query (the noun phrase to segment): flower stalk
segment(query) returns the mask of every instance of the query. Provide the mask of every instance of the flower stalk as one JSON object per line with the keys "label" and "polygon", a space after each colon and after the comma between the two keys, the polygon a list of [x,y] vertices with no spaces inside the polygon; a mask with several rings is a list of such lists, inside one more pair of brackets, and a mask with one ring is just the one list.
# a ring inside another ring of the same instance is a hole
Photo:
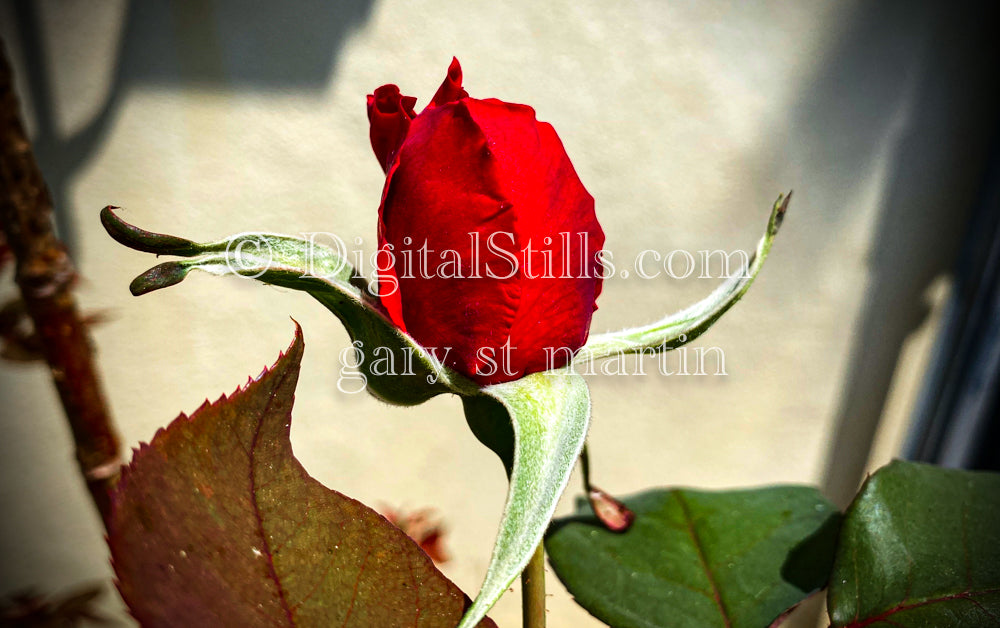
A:
{"label": "flower stalk", "polygon": [[545,564],[544,544],[540,543],[521,576],[522,592],[522,615],[524,628],[545,628],[546,622]]}

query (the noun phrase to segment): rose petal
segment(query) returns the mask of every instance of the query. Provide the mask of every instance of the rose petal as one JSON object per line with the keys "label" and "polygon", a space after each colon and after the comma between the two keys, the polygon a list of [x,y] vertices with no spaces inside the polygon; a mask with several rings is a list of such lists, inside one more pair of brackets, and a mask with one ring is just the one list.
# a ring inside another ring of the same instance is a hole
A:
{"label": "rose petal", "polygon": [[383,170],[387,172],[399,148],[405,139],[410,125],[410,121],[415,117],[414,107],[416,98],[403,96],[396,85],[388,84],[376,89],[374,94],[367,97],[367,108],[370,125],[370,139],[373,150]]}
{"label": "rose petal", "polygon": [[391,245],[394,263],[382,265],[379,287],[399,286],[395,293],[381,298],[392,320],[451,367],[484,385],[517,379],[525,374],[563,365],[586,340],[601,281],[595,254],[604,246],[604,234],[595,217],[593,199],[584,188],[551,125],[538,122],[531,107],[469,97],[461,87],[462,73],[456,59],[430,105],[408,124],[403,143],[387,167],[387,177],[379,212],[379,246],[385,252]]}
{"label": "rose petal", "polygon": [[[491,352],[504,345],[515,314],[519,291],[517,274],[507,277],[512,265],[497,252],[515,248],[512,239],[502,234],[514,234],[514,207],[504,196],[496,161],[486,144],[486,139],[461,102],[425,111],[414,121],[409,138],[401,149],[397,166],[391,173],[380,214],[385,229],[383,238],[396,247],[396,266],[402,310],[402,320],[408,332],[424,346],[439,349],[437,356],[459,371],[473,376]],[[472,268],[474,234],[479,234],[479,268]],[[461,259],[441,258],[442,251],[456,251]],[[496,232],[494,249],[490,250],[488,239]]]}
{"label": "rose petal", "polygon": [[522,256],[521,291],[517,312],[510,333],[513,360],[512,371],[519,375],[563,366],[574,351],[586,342],[600,282],[594,254],[604,246],[604,234],[596,219],[593,199],[583,186],[551,125],[537,122],[534,111],[529,107],[492,100],[469,100],[469,108],[473,117],[487,137],[509,184],[516,210],[516,233],[519,250],[530,249],[531,254]]}
{"label": "rose petal", "polygon": [[428,108],[436,107],[468,97],[468,93],[462,88],[462,71],[459,62],[454,56],[445,79],[435,94]]}

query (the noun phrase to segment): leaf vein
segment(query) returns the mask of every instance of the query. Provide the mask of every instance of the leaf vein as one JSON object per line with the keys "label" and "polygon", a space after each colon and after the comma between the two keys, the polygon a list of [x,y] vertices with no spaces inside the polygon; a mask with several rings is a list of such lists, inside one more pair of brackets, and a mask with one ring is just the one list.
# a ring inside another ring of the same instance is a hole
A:
{"label": "leaf vein", "polygon": [[705,552],[704,546],[694,527],[694,520],[688,504],[681,492],[677,490],[674,494],[684,514],[685,519],[687,523],[687,531],[697,551],[699,559],[703,566],[712,591],[712,596],[722,617],[725,628],[731,628],[732,625],[723,601],[720,590],[716,582]]}
{"label": "leaf vein", "polygon": [[333,565],[336,561],[336,557],[331,555],[326,564],[322,573],[308,593],[294,605],[293,610],[297,610],[317,592],[325,580]]}
{"label": "leaf vein", "polygon": [[253,512],[258,532],[263,548],[262,554],[266,558],[269,574],[275,585],[281,606],[285,613],[289,626],[296,626],[293,612],[288,602],[274,563],[273,554],[264,529],[264,523],[258,498],[256,483],[256,461],[255,456],[258,443],[265,419],[277,395],[277,392],[289,375],[287,371],[281,373],[281,377],[270,391],[267,400],[259,414],[250,448],[248,453],[250,492]]}
{"label": "leaf vein", "polygon": [[1000,592],[1000,588],[995,588],[976,591],[968,591],[932,598],[928,598],[908,604],[901,603],[874,616],[858,622],[856,620],[845,628],[865,628],[879,622],[895,623],[889,619],[892,615],[937,603],[942,603],[957,600],[967,600],[977,606],[981,606],[975,601],[974,596],[988,595]]}
{"label": "leaf vein", "polygon": [[351,616],[357,599],[359,584],[367,564],[371,551],[370,545],[366,550],[365,556],[360,567],[355,581],[350,605],[346,616],[342,625],[342,628],[346,628],[346,627]]}

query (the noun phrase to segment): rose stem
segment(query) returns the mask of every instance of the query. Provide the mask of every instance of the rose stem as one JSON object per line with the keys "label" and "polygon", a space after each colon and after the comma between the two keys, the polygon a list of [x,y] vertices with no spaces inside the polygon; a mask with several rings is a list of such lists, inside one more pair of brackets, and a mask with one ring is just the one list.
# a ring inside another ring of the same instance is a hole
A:
{"label": "rose stem", "polygon": [[521,577],[522,585],[522,600],[523,628],[544,628],[546,624],[546,609],[544,544],[540,542],[534,554],[523,572]]}
{"label": "rose stem", "polygon": [[588,496],[591,493],[592,487],[590,480],[590,475],[589,452],[586,443],[585,443],[582,450],[580,458],[582,476],[585,492]]}
{"label": "rose stem", "polygon": [[75,441],[77,460],[95,504],[105,521],[108,515],[109,491],[120,474],[119,440],[111,420],[92,358],[92,350],[85,325],[81,320],[71,289],[76,273],[65,246],[55,235],[52,220],[52,202],[19,115],[19,105],[14,89],[12,71],[2,42],[0,42],[0,227],[16,260],[15,276],[25,307],[40,341]]}

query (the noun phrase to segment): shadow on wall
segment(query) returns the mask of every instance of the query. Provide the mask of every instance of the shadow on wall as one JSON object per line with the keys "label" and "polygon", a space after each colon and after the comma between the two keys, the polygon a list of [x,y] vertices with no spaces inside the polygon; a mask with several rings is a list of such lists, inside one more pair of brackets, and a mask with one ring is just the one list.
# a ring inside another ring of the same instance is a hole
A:
{"label": "shadow on wall", "polygon": [[[934,279],[952,270],[971,207],[980,191],[987,157],[996,140],[1000,110],[995,79],[999,51],[984,2],[965,0],[944,4],[931,0],[859,3],[841,28],[842,35],[807,84],[792,114],[788,136],[807,138],[794,144],[810,148],[808,154],[793,156],[803,174],[804,193],[819,199],[857,199],[859,184],[887,163],[868,265],[870,270],[863,306],[853,334],[845,381],[835,419],[834,441],[827,461],[826,491],[841,506],[856,492],[901,351],[907,336],[924,321],[929,311],[924,296]],[[837,223],[845,227],[858,223],[837,220],[838,214],[859,211],[851,206],[817,207],[819,226],[806,235],[815,238],[816,251],[838,246]]]}
{"label": "shadow on wall", "polygon": [[[57,129],[54,95],[50,85],[53,63],[74,64],[74,57],[55,60],[48,58],[43,44],[42,11],[60,11],[60,6],[17,0],[14,5],[23,58],[27,65],[28,101],[33,104],[36,130],[33,140],[35,153],[53,196],[59,233],[73,252],[76,244],[68,188],[75,173],[101,145],[125,93],[134,85],[203,86],[220,89],[305,90],[325,88],[347,37],[368,20],[374,0],[294,0],[286,2],[219,0],[212,2],[188,0],[176,2],[146,0],[126,3],[115,56],[117,63],[107,98],[97,115],[80,131],[69,137],[61,137]],[[93,19],[103,19],[108,13],[96,11]]]}
{"label": "shadow on wall", "polygon": [[[815,228],[799,231],[820,259],[837,259],[845,237],[837,230],[857,226],[859,221],[843,220],[841,215],[869,211],[849,204],[862,196],[858,188],[877,168],[884,170],[868,261],[868,283],[857,321],[842,321],[851,348],[834,418],[823,483],[824,492],[842,508],[852,499],[863,476],[896,367],[907,337],[924,322],[929,313],[925,295],[935,279],[952,272],[971,211],[981,190],[990,151],[997,146],[1000,112],[995,68],[1000,67],[1000,49],[989,19],[988,3],[972,0],[942,3],[931,0],[893,0],[885,2],[858,2],[838,31],[842,34],[803,86],[801,99],[792,109],[786,134],[805,154],[789,155],[800,173],[803,198],[844,199],[843,204],[813,207]],[[820,612],[817,603],[807,604],[792,626],[813,627]],[[803,282],[813,284],[825,275],[822,268],[810,267]]]}

